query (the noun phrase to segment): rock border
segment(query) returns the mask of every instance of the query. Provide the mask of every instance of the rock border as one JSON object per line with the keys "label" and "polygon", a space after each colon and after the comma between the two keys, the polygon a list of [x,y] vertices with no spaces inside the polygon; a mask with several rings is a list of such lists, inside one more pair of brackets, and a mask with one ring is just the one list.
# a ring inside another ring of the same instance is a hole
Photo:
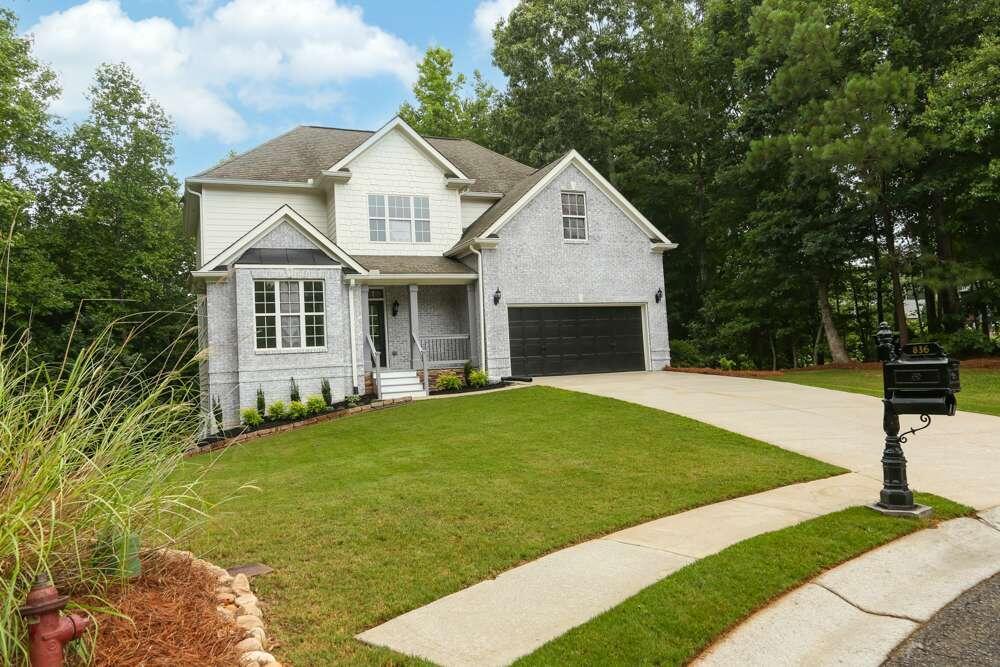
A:
{"label": "rock border", "polygon": [[244,631],[244,638],[235,645],[238,656],[237,664],[243,667],[282,667],[281,663],[267,650],[272,644],[267,635],[257,596],[251,590],[248,577],[244,574],[230,575],[226,570],[187,551],[163,549],[166,558],[185,558],[216,576],[217,582],[215,593],[218,613]]}
{"label": "rock border", "polygon": [[364,405],[336,410],[312,417],[293,422],[286,422],[274,426],[248,431],[226,439],[218,441],[207,447],[196,447],[184,453],[186,458],[227,448],[231,446],[271,435],[296,429],[322,422],[333,420],[357,414],[379,410],[398,405],[410,403],[413,399],[409,396],[393,399],[380,399]]}

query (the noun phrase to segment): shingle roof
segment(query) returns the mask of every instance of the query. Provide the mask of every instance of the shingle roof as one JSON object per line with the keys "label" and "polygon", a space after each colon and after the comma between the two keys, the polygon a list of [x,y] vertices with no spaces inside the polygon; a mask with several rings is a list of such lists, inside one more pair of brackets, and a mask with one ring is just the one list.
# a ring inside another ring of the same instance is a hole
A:
{"label": "shingle roof", "polygon": [[489,208],[466,229],[461,238],[449,252],[457,249],[469,241],[480,236],[498,219],[518,202],[525,194],[548,174],[566,155],[566,154],[521,179],[506,191],[505,195]]}
{"label": "shingle roof", "polygon": [[236,264],[293,265],[340,265],[337,261],[329,257],[322,251],[318,249],[255,248],[254,248],[245,251],[236,261]]}
{"label": "shingle roof", "polygon": [[384,274],[475,274],[473,270],[457,260],[441,256],[360,256],[354,255],[354,259],[369,271],[376,270]]}
{"label": "shingle roof", "polygon": [[[234,157],[198,174],[197,177],[212,178],[279,181],[304,181],[318,176],[321,171],[329,168],[370,137],[375,132],[315,126],[299,126],[244,153]],[[477,192],[506,192],[516,183],[533,172],[533,168],[494,152],[469,140],[426,136],[428,143],[471,178],[477,179],[469,190]]]}

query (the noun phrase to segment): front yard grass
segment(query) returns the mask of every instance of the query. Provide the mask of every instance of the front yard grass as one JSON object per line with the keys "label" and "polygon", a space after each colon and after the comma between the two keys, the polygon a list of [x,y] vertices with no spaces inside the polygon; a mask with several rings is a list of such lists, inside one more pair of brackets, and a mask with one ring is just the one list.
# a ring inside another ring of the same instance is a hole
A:
{"label": "front yard grass", "polygon": [[[883,382],[881,369],[830,369],[819,370],[788,371],[781,376],[767,379],[864,394],[879,397],[883,395]],[[1000,370],[985,368],[962,368],[961,373],[962,390],[957,396],[959,410],[1000,416]]]}
{"label": "front yard grass", "polygon": [[261,490],[245,492],[196,536],[189,547],[223,566],[260,561],[275,568],[275,573],[254,579],[254,587],[265,603],[270,631],[283,643],[277,656],[299,666],[340,662],[378,664],[406,661],[404,657],[354,641],[356,633],[556,549],[667,514],[792,483],[843,473],[836,467],[695,421],[630,403],[545,387],[534,387],[490,394],[428,401],[313,426],[226,449],[206,472],[207,456],[190,460],[185,475],[205,474],[205,495],[215,499],[227,497],[248,482]]}
{"label": "front yard grass", "polygon": [[929,494],[916,494],[919,502],[933,506],[936,514],[930,521],[890,518],[862,507],[851,508],[748,539],[691,564],[651,586],[607,612],[557,638],[515,664],[520,665],[637,665],[641,664],[682,665],[693,659],[718,637],[775,598],[827,570],[866,551],[937,522],[972,513],[971,509]]}

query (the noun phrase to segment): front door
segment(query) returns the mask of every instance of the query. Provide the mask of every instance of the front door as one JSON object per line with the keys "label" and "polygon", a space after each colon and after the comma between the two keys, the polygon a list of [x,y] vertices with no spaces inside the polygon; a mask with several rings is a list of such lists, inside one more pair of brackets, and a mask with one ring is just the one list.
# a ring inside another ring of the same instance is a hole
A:
{"label": "front door", "polygon": [[369,332],[376,348],[380,355],[380,367],[387,367],[386,340],[385,323],[386,325],[385,310],[384,291],[381,289],[369,289],[368,310]]}

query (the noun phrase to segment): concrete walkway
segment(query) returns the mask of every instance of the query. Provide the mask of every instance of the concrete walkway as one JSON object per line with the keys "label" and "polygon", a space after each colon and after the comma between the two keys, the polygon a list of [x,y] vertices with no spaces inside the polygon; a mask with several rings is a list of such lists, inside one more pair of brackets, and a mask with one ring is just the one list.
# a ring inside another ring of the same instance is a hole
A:
{"label": "concrete walkway", "polygon": [[[804,665],[880,665],[895,646],[908,637],[939,610],[966,591],[1000,570],[1000,531],[986,520],[963,518],[942,523],[936,529],[920,531],[872,551],[831,570],[750,617],[693,663],[701,667]],[[992,511],[991,521],[1000,523],[1000,512]]]}
{"label": "concrete walkway", "polygon": [[672,515],[555,552],[400,616],[356,636],[360,640],[445,665],[505,665],[623,601],[689,563],[755,535],[793,525],[816,516],[864,503],[877,494],[881,484],[860,475],[849,474],[788,486]]}
{"label": "concrete walkway", "polygon": [[[834,464],[880,481],[882,477],[880,460],[883,440],[881,400],[874,397],[774,381],[660,371],[539,378],[536,383],[616,398],[680,414]],[[904,448],[908,461],[909,482],[913,489],[935,493],[982,510],[1000,504],[1000,417],[960,411],[955,417],[934,417],[931,427],[911,437]],[[901,418],[904,430],[919,423],[916,418]]]}

